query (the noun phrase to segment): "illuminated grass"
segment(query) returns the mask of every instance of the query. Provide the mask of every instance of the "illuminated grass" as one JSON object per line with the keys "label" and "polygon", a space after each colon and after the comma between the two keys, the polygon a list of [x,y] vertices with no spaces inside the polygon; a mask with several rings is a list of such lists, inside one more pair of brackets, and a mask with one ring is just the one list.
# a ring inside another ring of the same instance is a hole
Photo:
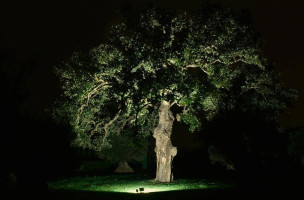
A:
{"label": "illuminated grass", "polygon": [[82,191],[109,192],[132,193],[136,193],[136,188],[144,188],[144,193],[155,192],[173,191],[182,190],[196,190],[214,188],[220,188],[231,187],[234,185],[227,183],[222,183],[199,179],[180,179],[170,183],[159,183],[155,181],[145,177],[137,175],[112,175],[110,176],[105,176],[83,177],[77,177],[55,181],[49,183],[49,188],[52,189],[75,190]]}

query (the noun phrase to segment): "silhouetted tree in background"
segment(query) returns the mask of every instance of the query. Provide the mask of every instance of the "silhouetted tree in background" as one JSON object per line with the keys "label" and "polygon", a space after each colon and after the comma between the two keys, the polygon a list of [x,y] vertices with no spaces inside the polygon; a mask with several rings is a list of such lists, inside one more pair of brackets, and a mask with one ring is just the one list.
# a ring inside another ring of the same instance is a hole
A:
{"label": "silhouetted tree in background", "polygon": [[289,140],[288,151],[291,156],[295,159],[296,163],[301,163],[299,164],[304,165],[304,129],[303,127],[299,127],[291,130],[288,130]]}
{"label": "silhouetted tree in background", "polygon": [[24,58],[11,49],[1,49],[0,53],[0,83],[1,123],[1,143],[0,147],[1,167],[1,184],[5,189],[9,188],[14,191],[8,197],[14,200],[14,194],[17,198],[26,198],[30,196],[32,198],[43,199],[47,192],[47,180],[54,179],[57,177],[71,174],[71,170],[77,167],[77,160],[74,155],[73,149],[69,148],[70,140],[68,133],[70,132],[67,127],[61,127],[54,123],[52,118],[48,117],[47,113],[43,111],[33,111],[26,107],[28,99],[30,95],[29,82],[36,67],[36,63],[29,58]]}

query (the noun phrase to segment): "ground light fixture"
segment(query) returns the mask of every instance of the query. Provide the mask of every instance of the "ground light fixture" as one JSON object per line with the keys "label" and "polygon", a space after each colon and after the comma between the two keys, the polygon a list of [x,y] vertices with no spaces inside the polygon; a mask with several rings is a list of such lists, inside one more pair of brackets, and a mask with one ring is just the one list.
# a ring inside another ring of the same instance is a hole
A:
{"label": "ground light fixture", "polygon": [[144,193],[145,192],[143,187],[139,188],[137,188],[136,191],[136,193]]}

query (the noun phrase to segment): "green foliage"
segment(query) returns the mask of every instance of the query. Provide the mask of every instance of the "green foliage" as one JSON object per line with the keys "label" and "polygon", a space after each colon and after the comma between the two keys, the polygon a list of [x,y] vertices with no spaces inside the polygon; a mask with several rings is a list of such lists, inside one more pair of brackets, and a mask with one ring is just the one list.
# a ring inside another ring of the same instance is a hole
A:
{"label": "green foliage", "polygon": [[[56,109],[56,115],[58,119],[67,118],[75,133],[74,144],[80,147],[94,149],[108,155],[112,153],[108,150],[113,149],[113,157],[119,153],[118,149],[134,149],[141,143],[136,143],[137,137],[144,138],[152,132],[157,123],[157,114],[160,102],[165,100],[182,108],[181,117],[192,132],[200,128],[200,123],[203,118],[212,119],[219,111],[238,109],[246,111],[263,113],[263,117],[274,118],[287,107],[295,96],[295,92],[284,88],[277,77],[273,75],[272,67],[260,55],[262,40],[247,21],[224,8],[208,5],[190,16],[186,14],[170,13],[154,8],[128,12],[118,24],[113,26],[107,42],[85,53],[75,53],[72,57],[57,68],[57,73],[63,84],[63,97]],[[132,157],[130,153],[126,153],[125,157]]]}
{"label": "green foliage", "polygon": [[181,120],[188,125],[189,125],[189,130],[190,132],[194,132],[195,130],[199,130],[200,127],[200,123],[197,117],[192,113],[185,113],[187,114],[183,114]]}

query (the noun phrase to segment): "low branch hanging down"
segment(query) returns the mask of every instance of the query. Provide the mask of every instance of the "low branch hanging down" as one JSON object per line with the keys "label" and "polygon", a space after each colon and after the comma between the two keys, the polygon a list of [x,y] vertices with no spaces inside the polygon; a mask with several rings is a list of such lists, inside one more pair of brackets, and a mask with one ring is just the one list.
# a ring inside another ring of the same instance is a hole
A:
{"label": "low branch hanging down", "polygon": [[120,109],[119,111],[114,118],[107,123],[105,124],[104,129],[105,133],[102,141],[101,147],[103,147],[106,139],[107,138],[109,133],[108,132],[107,130],[109,126],[110,126],[119,118],[121,111]]}
{"label": "low branch hanging down", "polygon": [[93,95],[96,94],[99,90],[100,89],[104,86],[106,86],[110,84],[107,82],[103,82],[101,83],[92,89],[92,91],[90,91],[87,95],[86,102],[80,106],[79,110],[78,108],[79,113],[76,118],[76,123],[78,126],[80,119],[80,117],[82,113],[84,108],[87,107],[91,98],[91,97],[95,97],[91,95]]}

